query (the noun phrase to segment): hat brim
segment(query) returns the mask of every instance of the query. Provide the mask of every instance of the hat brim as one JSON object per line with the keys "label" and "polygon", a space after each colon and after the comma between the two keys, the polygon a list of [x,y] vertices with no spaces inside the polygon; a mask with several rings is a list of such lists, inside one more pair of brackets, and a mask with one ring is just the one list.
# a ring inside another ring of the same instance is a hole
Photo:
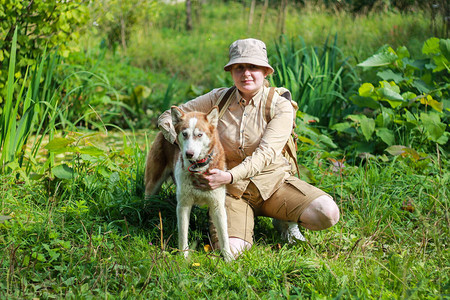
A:
{"label": "hat brim", "polygon": [[254,58],[246,57],[238,57],[240,58],[235,58],[230,60],[227,65],[223,66],[225,71],[230,71],[232,66],[232,65],[241,63],[250,64],[258,66],[267,68],[269,71],[268,75],[272,74],[275,70],[266,62],[265,61]]}

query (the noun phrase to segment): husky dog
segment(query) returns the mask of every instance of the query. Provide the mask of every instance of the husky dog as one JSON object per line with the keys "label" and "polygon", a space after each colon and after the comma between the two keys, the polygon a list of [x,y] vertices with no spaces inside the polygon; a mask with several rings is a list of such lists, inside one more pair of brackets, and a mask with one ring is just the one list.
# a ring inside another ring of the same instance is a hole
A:
{"label": "husky dog", "polygon": [[209,205],[210,215],[218,233],[219,242],[225,261],[234,260],[230,250],[225,205],[225,186],[212,190],[205,190],[197,189],[194,185],[194,173],[207,173],[212,169],[225,170],[225,155],[216,130],[219,118],[218,106],[214,106],[209,113],[193,112],[185,113],[176,106],[171,106],[172,121],[177,135],[176,140],[176,145],[168,142],[159,131],[147,157],[145,175],[145,192],[146,196],[154,195],[158,192],[163,182],[173,173],[176,185],[177,210],[177,219],[179,239],[179,248],[187,258],[188,254],[188,232],[190,211],[193,205]]}

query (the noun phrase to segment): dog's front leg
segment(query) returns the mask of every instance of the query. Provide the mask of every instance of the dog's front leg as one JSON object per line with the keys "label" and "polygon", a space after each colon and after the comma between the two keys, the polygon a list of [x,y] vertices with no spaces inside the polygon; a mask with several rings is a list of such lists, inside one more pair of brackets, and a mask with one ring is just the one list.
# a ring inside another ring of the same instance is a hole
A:
{"label": "dog's front leg", "polygon": [[230,248],[228,232],[226,211],[225,209],[224,202],[219,201],[219,205],[211,210],[211,216],[213,223],[216,228],[218,236],[219,242],[224,258],[224,260],[228,262],[234,260],[234,257],[231,252]]}
{"label": "dog's front leg", "polygon": [[185,258],[189,257],[188,256],[188,239],[189,219],[190,213],[192,206],[186,205],[181,205],[179,200],[177,206],[177,223],[178,227],[179,245],[179,250],[181,251]]}

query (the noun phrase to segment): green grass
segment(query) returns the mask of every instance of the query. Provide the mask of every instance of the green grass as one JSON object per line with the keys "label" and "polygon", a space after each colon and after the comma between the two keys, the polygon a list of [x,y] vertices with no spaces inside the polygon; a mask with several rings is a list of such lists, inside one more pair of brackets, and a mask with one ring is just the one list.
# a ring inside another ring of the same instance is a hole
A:
{"label": "green grass", "polygon": [[[346,165],[342,172],[333,170],[325,154],[318,158],[314,149],[304,152],[301,162],[315,174],[318,180],[317,186],[329,192],[336,200],[341,210],[341,220],[335,227],[319,232],[303,230],[308,242],[290,246],[282,243],[267,218],[258,218],[256,226],[256,242],[252,249],[234,262],[227,264],[214,252],[205,252],[203,246],[208,243],[206,210],[196,208],[191,218],[190,242],[195,246],[189,259],[185,261],[177,252],[174,188],[168,185],[158,198],[145,202],[142,196],[142,167],[145,159],[144,150],[129,145],[112,147],[109,157],[98,161],[74,159],[69,165],[78,166],[79,174],[73,180],[42,179],[29,185],[18,181],[11,175],[1,176],[0,195],[2,199],[0,215],[13,217],[0,224],[0,298],[92,298],[220,298],[241,299],[296,298],[439,299],[449,294],[448,251],[449,221],[448,216],[449,177],[448,169],[448,157],[441,156],[442,170],[432,155],[422,172],[415,172],[406,159],[392,158],[385,162],[372,160],[360,165]],[[121,167],[121,171],[101,168],[109,163]],[[409,202],[413,212],[402,209]]]}

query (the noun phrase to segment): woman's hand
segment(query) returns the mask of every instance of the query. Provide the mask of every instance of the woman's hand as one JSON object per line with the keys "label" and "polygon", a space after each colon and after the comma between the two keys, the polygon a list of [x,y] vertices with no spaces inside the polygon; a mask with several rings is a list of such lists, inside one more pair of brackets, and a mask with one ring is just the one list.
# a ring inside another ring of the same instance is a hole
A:
{"label": "woman's hand", "polygon": [[208,172],[210,173],[203,174],[199,173],[194,175],[196,178],[194,182],[195,187],[204,190],[213,190],[225,184],[227,184],[231,183],[232,177],[231,173],[217,169],[213,169]]}

